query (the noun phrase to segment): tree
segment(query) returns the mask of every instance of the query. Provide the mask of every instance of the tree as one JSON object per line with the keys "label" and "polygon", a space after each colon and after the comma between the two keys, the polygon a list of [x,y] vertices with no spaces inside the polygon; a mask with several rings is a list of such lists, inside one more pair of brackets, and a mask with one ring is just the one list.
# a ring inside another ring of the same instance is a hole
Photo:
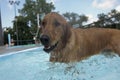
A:
{"label": "tree", "polygon": [[113,23],[120,23],[120,12],[116,11],[118,10],[113,9],[113,11],[112,9],[110,13],[107,14],[110,15],[111,19],[115,22]]}
{"label": "tree", "polygon": [[71,12],[73,13],[71,13],[67,12],[64,14],[63,15],[71,25],[77,24],[77,18],[80,16],[76,13]]}
{"label": "tree", "polygon": [[79,26],[83,26],[83,23],[88,21],[88,17],[83,14],[84,15],[80,15],[79,18],[78,22]]}
{"label": "tree", "polygon": [[[25,4],[24,4],[22,9],[19,9],[20,16],[16,16],[16,18],[13,22],[13,28],[12,28],[14,33],[13,34],[13,38],[15,41],[17,37],[17,33],[18,35],[19,44],[28,44],[28,42],[26,41],[33,40],[33,38],[36,34],[37,28],[38,30],[37,25],[37,14],[41,14],[45,13],[46,14],[50,12],[55,9],[54,5],[51,3],[47,3],[46,0],[25,0]],[[30,23],[30,24],[27,23],[31,22]]]}
{"label": "tree", "polygon": [[[120,22],[120,12],[119,12],[114,9],[112,10],[110,10],[112,11],[107,14],[103,14],[105,13],[98,14],[98,19],[100,20],[96,21],[99,23],[99,27],[108,27],[106,26],[113,27],[113,29],[115,25],[115,24],[119,24]],[[113,26],[113,25],[114,25],[114,26]]]}
{"label": "tree", "polygon": [[[98,27],[111,28],[115,28],[120,29],[120,12],[114,9],[109,12],[110,13],[104,14],[105,13],[98,14],[97,18],[98,16],[98,21],[92,23],[87,26],[92,27]],[[93,24],[93,25],[92,26],[92,24]]]}
{"label": "tree", "polygon": [[63,15],[70,24],[74,26],[74,25],[78,24],[78,28],[79,27],[83,26],[83,23],[88,21],[88,17],[83,14],[84,15],[79,15],[76,13],[71,12],[73,13],[71,13],[67,12],[63,14]]}
{"label": "tree", "polygon": [[103,13],[99,14],[98,13],[98,18],[99,20],[98,21],[99,27],[104,27],[105,25],[106,15]]}
{"label": "tree", "polygon": [[46,0],[25,0],[25,2],[24,7],[20,10],[19,11],[20,14],[24,17],[25,17],[27,22],[31,21],[31,32],[34,33],[36,32],[37,28],[37,16],[36,16],[38,13],[41,14],[45,13],[46,14],[50,12],[55,9],[54,5],[51,3],[47,3]]}
{"label": "tree", "polygon": [[[16,35],[18,34],[18,39],[20,40],[18,41],[20,46],[21,44],[28,44],[28,42],[25,41],[33,40],[33,35],[31,34],[31,32],[30,32],[30,27],[28,26],[26,18],[22,16],[18,16],[18,17],[16,17],[17,20],[16,21],[13,21],[14,24],[14,26],[13,26],[14,35],[15,35],[14,40],[16,40],[16,37],[17,37]],[[16,32],[16,29],[17,29],[17,32]],[[16,26],[16,25],[18,25]],[[16,34],[16,33],[18,33]]]}

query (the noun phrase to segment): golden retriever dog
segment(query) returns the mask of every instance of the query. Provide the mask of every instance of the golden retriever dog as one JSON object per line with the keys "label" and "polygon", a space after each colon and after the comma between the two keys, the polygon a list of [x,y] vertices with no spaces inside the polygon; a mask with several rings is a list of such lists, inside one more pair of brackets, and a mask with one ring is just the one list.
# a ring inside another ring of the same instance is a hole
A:
{"label": "golden retriever dog", "polygon": [[46,15],[41,23],[41,30],[42,32],[40,36],[41,43],[44,45],[44,51],[50,53],[50,61],[53,62],[66,62],[64,63],[73,62],[79,61],[85,58],[99,53],[104,50],[111,50],[118,54],[120,54],[120,31],[115,29],[111,29],[97,28],[90,28],[86,29],[74,28],[70,25],[68,23],[62,16],[55,12],[52,12]]}

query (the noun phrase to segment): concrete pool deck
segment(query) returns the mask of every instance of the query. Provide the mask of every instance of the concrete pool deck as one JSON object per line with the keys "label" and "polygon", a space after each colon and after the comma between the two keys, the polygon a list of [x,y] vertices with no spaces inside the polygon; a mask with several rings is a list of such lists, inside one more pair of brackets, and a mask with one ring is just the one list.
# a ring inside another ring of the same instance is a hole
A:
{"label": "concrete pool deck", "polygon": [[12,47],[4,46],[0,46],[0,55],[9,53],[23,50],[33,48],[41,46],[39,45],[24,45],[22,46],[10,46]]}

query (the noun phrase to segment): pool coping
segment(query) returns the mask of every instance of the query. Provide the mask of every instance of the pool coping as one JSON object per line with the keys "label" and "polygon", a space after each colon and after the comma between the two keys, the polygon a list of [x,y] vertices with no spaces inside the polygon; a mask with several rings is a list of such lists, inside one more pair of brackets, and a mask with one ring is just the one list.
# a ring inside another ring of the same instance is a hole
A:
{"label": "pool coping", "polygon": [[31,47],[33,48],[29,48],[21,50],[9,52],[1,54],[0,55],[0,59],[2,57],[11,55],[16,54],[18,53],[23,52],[34,50],[39,48],[41,47]]}
{"label": "pool coping", "polygon": [[39,47],[40,49],[41,45],[21,45],[19,46],[14,46],[8,47],[4,46],[0,46],[0,57],[9,55],[14,54],[21,52],[27,51],[35,49]]}

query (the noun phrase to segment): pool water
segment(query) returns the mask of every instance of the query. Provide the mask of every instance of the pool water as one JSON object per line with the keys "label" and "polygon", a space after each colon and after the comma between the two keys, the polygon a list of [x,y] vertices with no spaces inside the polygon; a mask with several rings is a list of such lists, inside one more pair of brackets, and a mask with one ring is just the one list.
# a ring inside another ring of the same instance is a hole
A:
{"label": "pool water", "polygon": [[[45,69],[45,68],[47,61],[49,64],[48,60],[48,56],[49,58],[48,54],[46,54],[40,49],[42,48],[36,48],[36,49],[23,52],[21,52],[7,56],[4,56],[0,58],[0,80],[33,80],[36,74],[39,73],[39,70]],[[42,67],[43,66],[45,67]]]}
{"label": "pool water", "polygon": [[12,55],[7,55],[3,56],[3,54],[0,58],[0,80],[119,80],[120,72],[120,57],[116,55],[113,57],[107,57],[103,55],[96,55],[89,58],[85,60],[83,60],[79,62],[66,64],[64,63],[53,63],[49,62],[49,54],[45,53],[42,49],[44,47],[37,47],[28,50],[10,53],[8,53]]}

